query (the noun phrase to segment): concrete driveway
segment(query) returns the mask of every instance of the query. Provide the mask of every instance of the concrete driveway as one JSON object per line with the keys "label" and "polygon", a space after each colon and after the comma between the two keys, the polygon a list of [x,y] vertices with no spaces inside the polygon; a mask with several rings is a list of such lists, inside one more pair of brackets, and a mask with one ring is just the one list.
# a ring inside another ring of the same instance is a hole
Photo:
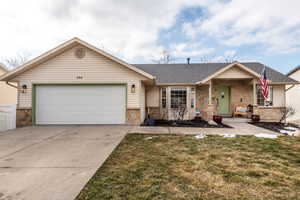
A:
{"label": "concrete driveway", "polygon": [[87,182],[124,137],[130,128],[129,126],[38,126],[36,127],[28,127],[0,133],[0,200],[10,200],[14,199],[31,200],[70,200],[74,199]]}

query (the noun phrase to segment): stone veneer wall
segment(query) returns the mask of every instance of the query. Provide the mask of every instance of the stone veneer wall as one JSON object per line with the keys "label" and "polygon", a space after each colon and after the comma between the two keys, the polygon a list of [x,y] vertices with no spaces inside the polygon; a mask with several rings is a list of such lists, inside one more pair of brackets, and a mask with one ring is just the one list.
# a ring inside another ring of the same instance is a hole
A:
{"label": "stone veneer wall", "polygon": [[140,125],[142,123],[141,120],[141,113],[140,109],[127,109],[127,113],[126,118],[127,116],[126,123],[126,124],[131,125]]}
{"label": "stone veneer wall", "polygon": [[156,119],[166,119],[167,121],[168,117],[168,109],[157,107],[148,107],[147,110],[148,114],[147,112],[147,116],[149,114],[150,117]]}
{"label": "stone veneer wall", "polygon": [[19,107],[16,112],[16,126],[18,127],[31,126],[32,124],[32,109],[28,108],[20,109]]}
{"label": "stone veneer wall", "polygon": [[253,110],[253,114],[258,115],[259,115],[262,122],[279,122],[282,116],[282,111],[286,108],[282,107],[254,107]]}
{"label": "stone veneer wall", "polygon": [[161,112],[159,107],[148,107],[148,113],[147,114],[152,118],[157,119],[161,119]]}
{"label": "stone veneer wall", "polygon": [[[32,109],[26,108],[22,109],[17,109],[16,114],[16,123],[17,127],[31,126],[32,124]],[[140,114],[140,109],[127,109],[127,116],[126,123],[130,125],[140,125],[141,123]]]}

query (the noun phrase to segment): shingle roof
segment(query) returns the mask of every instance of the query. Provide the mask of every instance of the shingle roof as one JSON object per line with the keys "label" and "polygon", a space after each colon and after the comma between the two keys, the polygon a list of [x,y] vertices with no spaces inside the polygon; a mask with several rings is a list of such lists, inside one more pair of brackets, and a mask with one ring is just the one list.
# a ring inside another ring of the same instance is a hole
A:
{"label": "shingle roof", "polygon": [[[202,80],[229,65],[228,63],[201,63],[197,64],[193,63],[191,64],[134,64],[134,66],[138,67],[146,72],[156,76],[156,81],[158,84],[165,83],[195,83]],[[271,68],[266,66],[267,75],[269,80],[273,82],[278,82],[289,83],[293,82],[297,83],[297,81]],[[264,65],[260,63],[256,62],[249,62],[245,63],[240,63],[257,73],[260,74],[263,69]]]}
{"label": "shingle roof", "polygon": [[7,72],[8,70],[5,66],[4,64],[0,63],[0,68]]}
{"label": "shingle roof", "polygon": [[300,69],[300,65],[296,67],[287,73],[287,76],[289,76],[294,73]]}

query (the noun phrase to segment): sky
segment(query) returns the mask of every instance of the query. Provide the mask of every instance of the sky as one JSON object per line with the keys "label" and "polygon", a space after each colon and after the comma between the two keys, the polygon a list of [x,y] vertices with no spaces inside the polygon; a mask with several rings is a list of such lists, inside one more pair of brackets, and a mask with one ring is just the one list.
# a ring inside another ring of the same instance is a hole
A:
{"label": "sky", "polygon": [[169,53],[172,63],[181,63],[186,62],[186,58],[190,57],[192,63],[207,62],[225,62],[232,61],[249,62],[256,61],[261,62],[285,74],[300,63],[300,0],[294,0],[162,0],[44,0],[28,0],[24,1],[10,0],[1,3],[0,10],[0,60],[23,55],[29,58],[33,58],[74,37],[78,37],[130,63],[152,63],[160,58],[164,51]]}

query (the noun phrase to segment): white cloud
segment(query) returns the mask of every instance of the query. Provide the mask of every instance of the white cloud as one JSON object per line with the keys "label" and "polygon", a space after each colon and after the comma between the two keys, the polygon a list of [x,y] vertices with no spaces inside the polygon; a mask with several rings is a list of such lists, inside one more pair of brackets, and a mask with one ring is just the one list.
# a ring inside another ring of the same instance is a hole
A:
{"label": "white cloud", "polygon": [[179,44],[175,44],[171,45],[171,55],[177,58],[185,58],[189,57],[202,56],[214,52],[214,48],[208,48],[203,45],[200,43],[177,43]]}
{"label": "white cloud", "polygon": [[225,56],[228,57],[232,57],[236,56],[237,52],[234,50],[229,50],[225,51]]}
{"label": "white cloud", "polygon": [[297,50],[299,49],[300,41],[300,11],[299,13],[300,4],[300,0],[288,0],[283,2],[282,0],[234,0],[230,1],[220,1],[206,7],[207,11],[207,15],[191,23],[186,23],[183,28],[186,35],[192,38],[199,34],[209,36],[213,38],[217,38],[219,42],[231,46],[237,46],[253,44],[262,44],[265,50],[269,53],[286,53]]}
{"label": "white cloud", "polygon": [[41,1],[37,0],[29,0],[25,1],[9,0],[1,3],[0,12],[1,35],[0,40],[0,57],[6,57],[13,56],[20,52],[26,51],[31,52],[34,56],[51,48],[73,37],[79,37],[99,47],[103,47],[107,50],[129,61],[139,57],[147,57],[162,48],[157,45],[159,31],[170,27],[175,23],[176,15],[184,8],[191,6],[198,6],[205,5],[211,0],[205,0],[201,1],[195,0],[166,0],[162,1],[158,0],[147,1],[135,0],[45,0]]}

